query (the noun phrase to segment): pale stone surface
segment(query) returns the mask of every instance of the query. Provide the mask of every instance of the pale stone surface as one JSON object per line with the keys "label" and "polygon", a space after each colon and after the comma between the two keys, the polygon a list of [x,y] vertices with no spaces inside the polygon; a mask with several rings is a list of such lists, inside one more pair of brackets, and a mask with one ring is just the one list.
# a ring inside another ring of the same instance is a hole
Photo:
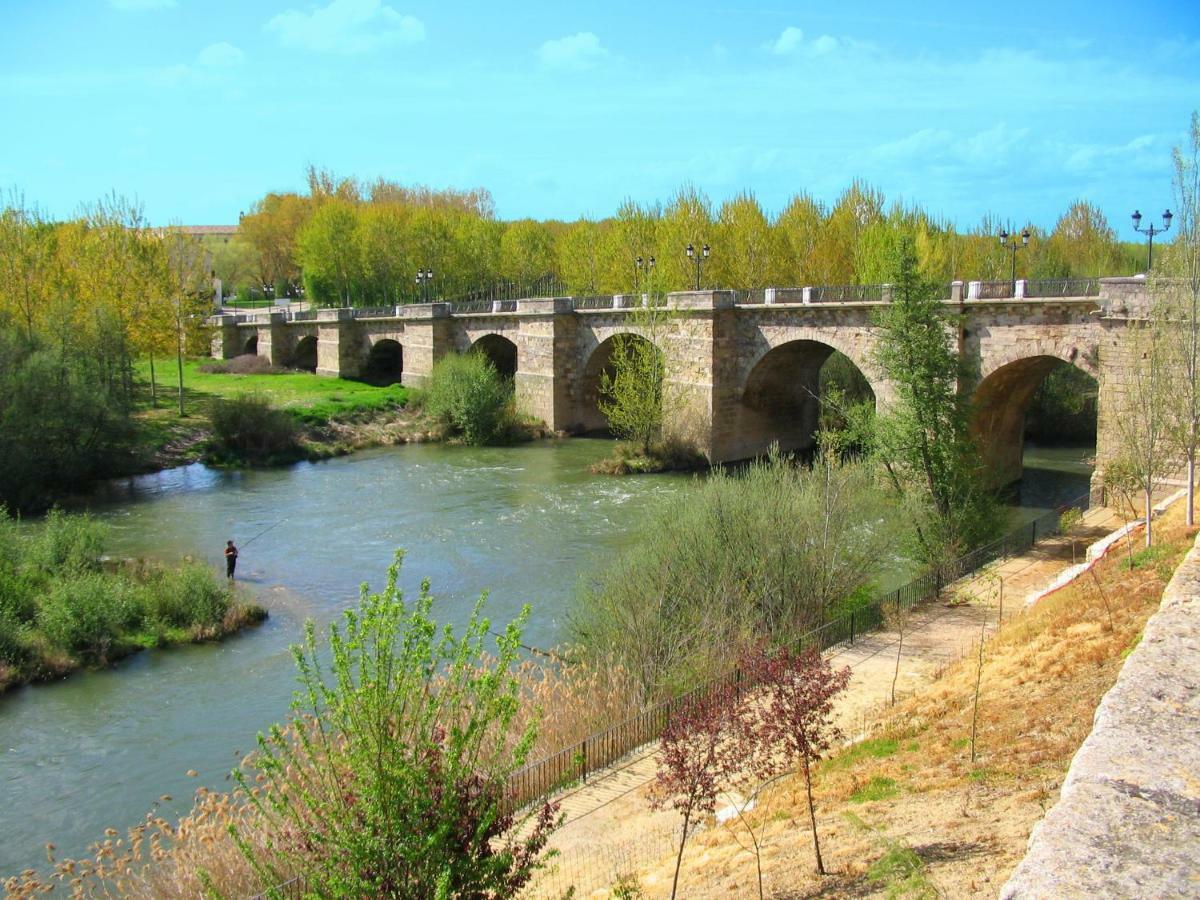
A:
{"label": "pale stone surface", "polygon": [[1094,727],[1071,763],[1059,800],[1031,835],[1028,853],[1000,894],[1004,898],[1094,897],[1200,897],[1200,539],[1165,590],[1160,609],[1148,622],[1141,640],[1097,710]]}

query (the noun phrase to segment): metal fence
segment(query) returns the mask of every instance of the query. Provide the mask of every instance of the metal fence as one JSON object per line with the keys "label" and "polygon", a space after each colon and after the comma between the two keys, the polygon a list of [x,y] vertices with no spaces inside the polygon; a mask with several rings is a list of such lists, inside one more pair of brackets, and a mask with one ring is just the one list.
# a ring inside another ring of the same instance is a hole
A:
{"label": "metal fence", "polygon": [[1025,296],[1031,298],[1073,297],[1098,296],[1100,292],[1100,283],[1098,278],[1065,278],[1063,279],[1047,279],[1027,280],[1025,288]]}
{"label": "metal fence", "polygon": [[872,285],[838,285],[814,286],[810,288],[810,302],[815,303],[879,302],[883,301],[884,285],[880,284]]}
{"label": "metal fence", "polygon": [[567,296],[567,285],[554,274],[547,274],[538,278],[524,281],[518,280],[504,280],[476,288],[457,295],[441,298],[442,301],[454,304],[467,304],[488,301],[500,301]]}
{"label": "metal fence", "polygon": [[[659,737],[673,713],[732,685],[749,686],[737,669],[657,705],[515,772],[510,781],[510,797],[516,807],[543,800],[574,781],[587,781],[588,777]],[[863,605],[810,630],[789,643],[792,650],[826,649],[842,642],[853,643],[857,636],[881,627],[886,605],[896,603],[905,609],[937,597],[945,585],[975,571],[996,560],[1025,552],[1039,539],[1058,533],[1061,513],[1071,507],[1087,510],[1091,498],[1086,494],[1059,508],[1048,512],[995,541],[980,547],[934,571],[929,571]]]}
{"label": "metal fence", "polygon": [[1015,297],[1015,282],[1010,280],[1004,281],[979,281],[975,299],[991,300],[996,299],[1007,299]]}
{"label": "metal fence", "polygon": [[579,310],[603,310],[615,308],[615,299],[613,295],[591,295],[593,296],[576,297],[572,298],[572,304],[574,309]]}

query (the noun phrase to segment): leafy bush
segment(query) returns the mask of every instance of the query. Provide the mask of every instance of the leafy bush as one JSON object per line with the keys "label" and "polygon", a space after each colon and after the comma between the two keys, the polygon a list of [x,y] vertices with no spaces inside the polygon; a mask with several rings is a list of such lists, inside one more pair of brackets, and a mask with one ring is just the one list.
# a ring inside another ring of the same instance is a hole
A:
{"label": "leafy bush", "polygon": [[148,623],[173,627],[191,626],[212,627],[220,624],[229,609],[231,602],[230,591],[208,567],[192,561],[173,569],[159,571],[147,582],[141,594],[142,611]]}
{"label": "leafy bush", "polygon": [[301,457],[302,451],[298,443],[298,428],[294,419],[285,412],[272,407],[268,399],[260,395],[248,394],[228,399],[214,399],[210,415],[213,433],[209,449],[209,459],[214,462],[264,464],[292,461]]}
{"label": "leafy bush", "polygon": [[430,415],[444,424],[452,434],[460,436],[465,443],[472,445],[495,443],[505,439],[514,416],[512,405],[513,392],[511,382],[500,377],[491,361],[478,352],[443,357],[433,368],[424,397],[424,408]]}
{"label": "leafy bush", "polygon": [[54,644],[88,658],[103,659],[115,636],[137,622],[140,611],[129,583],[98,573],[90,573],[52,582],[41,602],[37,616],[37,626]]}
{"label": "leafy bush", "polygon": [[508,778],[525,762],[536,733],[533,722],[514,736],[521,687],[514,671],[527,609],[488,650],[490,627],[479,600],[460,635],[433,622],[427,581],[415,601],[406,603],[398,589],[399,555],[382,593],[368,594],[365,587],[357,609],[347,610],[342,625],[330,628],[328,652],[319,646],[313,622],[307,622],[304,644],[293,649],[303,689],[298,693],[291,724],[260,737],[252,773],[234,773],[274,838],[267,852],[252,843],[253,835],[235,833],[244,854],[267,883],[280,883],[288,873],[301,874],[313,896],[398,897],[505,897],[517,895],[542,864],[541,856],[556,819],[548,803],[520,816],[509,810]]}
{"label": "leafy bush", "polygon": [[597,583],[585,589],[571,619],[573,635],[596,664],[621,663],[651,696],[661,696],[727,669],[743,644],[785,640],[819,624],[893,562],[888,550],[901,523],[888,524],[890,513],[866,467],[821,455],[810,470],[773,454],[768,460],[752,463],[736,476],[720,469],[695,490],[679,495],[653,515],[641,529],[636,544],[602,574]]}
{"label": "leafy bush", "polygon": [[130,431],[125,373],[113,359],[120,349],[108,345],[123,340],[101,320],[101,334],[89,337],[86,332],[74,333],[68,346],[46,345],[36,336],[30,338],[4,324],[0,317],[0,501],[16,509],[39,510],[51,505],[54,495],[82,488],[91,480],[115,470],[122,458]]}
{"label": "leafy bush", "polygon": [[25,564],[36,567],[45,573],[82,573],[96,570],[108,529],[87,514],[68,514],[56,508],[48,513],[40,530],[33,533],[24,554]]}

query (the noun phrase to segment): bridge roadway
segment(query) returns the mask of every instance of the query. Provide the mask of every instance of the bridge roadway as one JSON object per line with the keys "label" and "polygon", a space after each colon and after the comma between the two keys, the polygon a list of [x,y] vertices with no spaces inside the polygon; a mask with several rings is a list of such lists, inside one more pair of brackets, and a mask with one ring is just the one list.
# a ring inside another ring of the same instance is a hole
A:
{"label": "bridge roadway", "polygon": [[[580,433],[605,426],[598,404],[602,372],[610,371],[614,338],[628,333],[653,342],[665,355],[666,431],[692,440],[714,463],[762,455],[774,440],[787,450],[811,447],[819,415],[818,370],[834,351],[844,354],[864,375],[881,409],[893,400],[894,389],[873,361],[880,333],[872,314],[890,299],[887,285],[840,289],[818,288],[680,292],[667,295],[671,315],[658,324],[647,323],[638,296],[526,299],[465,304],[435,303],[371,309],[352,308],[214,316],[213,356],[224,359],[252,352],[274,363],[341,377],[383,376],[417,387],[425,382],[435,362],[448,352],[486,352],[502,373],[513,376],[519,406],[557,431]],[[1020,478],[1025,412],[1036,388],[1055,366],[1075,365],[1099,381],[1097,474],[1118,446],[1115,425],[1133,363],[1125,325],[1146,315],[1148,302],[1144,277],[1048,282],[984,283],[952,283],[945,304],[962,317],[953,338],[972,375],[962,387],[973,395],[973,426],[995,484]]]}

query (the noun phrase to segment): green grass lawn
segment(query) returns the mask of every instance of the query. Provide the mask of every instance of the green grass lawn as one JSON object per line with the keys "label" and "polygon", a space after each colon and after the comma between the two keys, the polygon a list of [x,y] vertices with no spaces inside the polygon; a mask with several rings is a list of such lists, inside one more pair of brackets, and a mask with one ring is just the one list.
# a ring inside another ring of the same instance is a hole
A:
{"label": "green grass lawn", "polygon": [[[304,421],[319,422],[341,414],[364,409],[378,409],[407,400],[408,390],[400,385],[379,386],[360,381],[322,376],[306,372],[247,375],[200,372],[200,366],[210,360],[194,359],[184,363],[185,411],[199,413],[212,399],[254,393],[266,396],[274,406],[291,411]],[[176,408],[177,375],[175,361],[156,361],[155,367],[159,388],[159,407]],[[141,384],[139,408],[149,409],[149,362],[142,359],[135,366],[135,376]]]}
{"label": "green grass lawn", "polygon": [[272,405],[288,412],[305,425],[322,425],[333,419],[382,410],[406,403],[409,391],[400,385],[379,386],[360,381],[328,377],[305,372],[244,375],[200,372],[200,367],[209,359],[191,359],[184,363],[184,417],[178,416],[177,373],[175,360],[155,360],[155,372],[158,388],[157,406],[151,405],[149,360],[140,360],[135,365],[138,436],[138,444],[143,453],[152,455],[163,448],[187,443],[208,426],[209,410],[213,400],[251,393],[266,396]]}

